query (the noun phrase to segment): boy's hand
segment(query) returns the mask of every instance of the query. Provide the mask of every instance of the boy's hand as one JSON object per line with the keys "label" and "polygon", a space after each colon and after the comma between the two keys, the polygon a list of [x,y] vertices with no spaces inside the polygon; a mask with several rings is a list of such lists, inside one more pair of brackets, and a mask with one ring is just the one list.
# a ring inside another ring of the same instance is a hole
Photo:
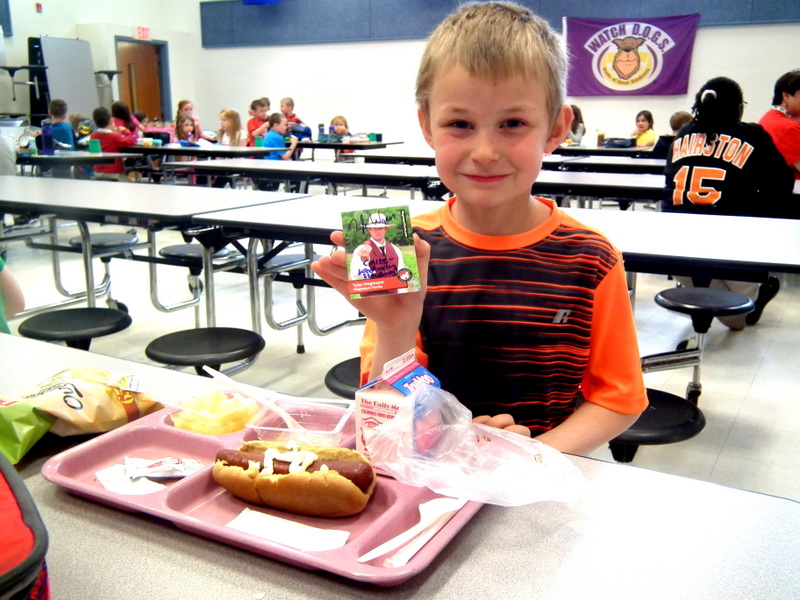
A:
{"label": "boy's hand", "polygon": [[388,332],[393,330],[411,335],[413,344],[413,338],[419,326],[427,283],[427,271],[430,254],[430,245],[414,234],[414,240],[422,292],[380,295],[358,299],[350,299],[345,252],[342,248],[344,244],[344,236],[340,230],[331,234],[332,243],[339,247],[329,258],[324,256],[312,264],[312,270],[322,279],[346,298],[362,314],[377,324],[380,329]]}
{"label": "boy's hand", "polygon": [[520,434],[527,437],[531,437],[531,432],[527,427],[515,424],[513,417],[509,414],[500,414],[491,417],[488,415],[482,415],[473,418],[472,422],[475,423],[497,428]]}

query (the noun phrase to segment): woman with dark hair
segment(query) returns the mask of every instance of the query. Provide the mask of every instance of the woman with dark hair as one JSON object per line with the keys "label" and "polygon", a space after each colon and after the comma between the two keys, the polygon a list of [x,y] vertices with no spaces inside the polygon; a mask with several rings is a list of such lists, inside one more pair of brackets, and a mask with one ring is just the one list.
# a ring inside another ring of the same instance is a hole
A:
{"label": "woman with dark hair", "polygon": [[[694,119],[680,130],[669,153],[665,170],[667,190],[672,193],[661,202],[664,210],[700,213],[757,216],[779,216],[782,204],[786,205],[793,188],[794,180],[791,170],[780,155],[768,133],[758,124],[741,122],[744,104],[742,90],[736,82],[726,77],[717,77],[707,82],[696,95],[693,109]],[[766,304],[778,293],[779,280],[771,276],[762,286],[752,283],[712,280],[710,286],[736,291],[755,299],[756,307],[751,314],[720,318],[730,329],[741,329],[758,321]],[[677,278],[684,285],[694,284],[690,278]]]}
{"label": "woman with dark hair", "polygon": [[707,82],[696,95],[692,111],[695,118],[680,131],[674,142],[665,171],[670,196],[663,201],[663,209],[708,213],[759,216],[775,216],[779,214],[781,201],[788,200],[793,188],[794,180],[791,170],[782,158],[769,135],[759,124],[741,122],[744,103],[741,87],[728,77],[717,77]]}

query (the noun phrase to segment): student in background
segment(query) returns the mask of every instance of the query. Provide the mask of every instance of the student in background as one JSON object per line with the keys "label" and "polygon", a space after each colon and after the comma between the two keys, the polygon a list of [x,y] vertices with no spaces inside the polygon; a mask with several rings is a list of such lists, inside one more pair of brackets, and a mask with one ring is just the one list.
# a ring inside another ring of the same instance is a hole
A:
{"label": "student in background", "polygon": [[771,136],[776,146],[788,165],[792,167],[795,179],[800,179],[800,70],[793,70],[781,76],[775,84],[771,108],[762,116],[759,123]]}
{"label": "student in background", "polygon": [[217,134],[217,140],[221,145],[234,146],[247,146],[247,132],[242,129],[239,113],[235,109],[227,108],[221,111],[219,115],[220,121],[220,128]]}
{"label": "student in background", "polygon": [[149,122],[146,112],[142,110],[133,111],[132,116],[140,122],[142,126],[146,128]]}
{"label": "student in background", "polygon": [[[275,147],[286,147],[286,142],[284,138],[287,134],[288,122],[286,116],[280,113],[274,113],[268,118],[269,130],[264,140],[264,147],[270,148]],[[278,151],[272,152],[265,156],[265,159],[272,160],[291,160],[299,139],[295,137],[291,135],[288,150],[282,152]]]}
{"label": "student in background", "polygon": [[197,136],[195,140],[204,139],[211,142],[216,141],[214,137],[205,135],[199,120],[193,113],[193,103],[189,100],[180,100],[177,106],[176,117],[176,125],[177,123],[177,117],[182,114],[190,117],[195,124],[195,131]]}
{"label": "student in background", "polygon": [[[302,140],[310,140],[312,135],[311,129],[294,113],[294,103],[293,98],[287,97],[282,99],[280,108],[282,113],[287,117],[287,130],[289,135],[293,135]],[[298,149],[295,156],[295,160],[299,159],[302,149]]]}
{"label": "student in background", "polygon": [[643,110],[638,113],[636,117],[636,129],[630,134],[635,140],[636,147],[651,147],[655,144],[657,137],[653,129],[654,121],[651,111]]}
{"label": "student in background", "polygon": [[[238,111],[232,108],[226,108],[219,113],[220,123],[220,128],[217,133],[217,140],[220,145],[243,147],[247,145],[247,132],[242,129],[240,117]],[[220,188],[224,187],[228,184],[232,184],[232,178],[229,176],[216,176],[212,183],[212,187]]]}
{"label": "student in background", "polygon": [[280,106],[280,110],[282,114],[286,117],[289,127],[291,127],[302,122],[297,116],[294,112],[294,108],[295,104],[293,99],[290,97],[286,97],[281,100]]}
{"label": "student in background", "polygon": [[67,103],[63,100],[59,99],[55,99],[50,102],[49,109],[49,114],[51,118],[51,123],[53,138],[57,143],[56,148],[74,150],[75,148],[75,134],[72,126],[67,119]]}
{"label": "student in background", "polygon": [[10,329],[8,325],[8,319],[21,312],[25,307],[24,293],[11,272],[6,266],[2,256],[0,256],[0,332],[10,334]]}
{"label": "student in background", "polygon": [[116,127],[124,127],[131,133],[135,141],[140,140],[145,129],[143,125],[133,116],[127,104],[121,101],[115,101],[111,107],[112,124]]}
{"label": "student in background", "polygon": [[176,117],[175,132],[175,137],[177,141],[195,142],[199,139],[195,121],[192,119],[191,115],[181,113]]}
{"label": "student in background", "polygon": [[[775,216],[789,200],[794,182],[791,171],[776,148],[769,134],[758,124],[741,122],[744,103],[742,91],[738,83],[726,77],[718,77],[708,81],[696,94],[693,109],[694,119],[680,130],[667,157],[665,172],[669,197],[662,202],[662,209],[666,211],[753,216]],[[763,284],[731,281],[713,280],[704,284],[741,293],[755,300],[756,308],[749,314],[718,318],[731,329],[738,330],[757,323],[766,305],[779,292],[778,278],[771,277]],[[700,284],[688,278],[677,278],[684,285]]]}
{"label": "student in background", "polygon": [[[121,126],[114,129],[110,128],[112,119],[110,111],[104,107],[97,107],[92,114],[97,129],[90,136],[91,140],[97,139],[100,143],[102,151],[110,153],[119,152],[122,148],[135,145],[136,141],[130,131],[126,128]],[[118,159],[111,165],[95,165],[94,170],[94,178],[99,179],[122,181],[130,181],[124,173],[122,161]]]}
{"label": "student in background", "polygon": [[[350,136],[349,126],[346,118],[340,114],[331,119],[330,125],[333,127],[333,133],[336,135],[341,136],[340,140],[346,144]],[[346,161],[352,162],[353,158],[345,156],[352,153],[355,151],[347,149],[349,150],[335,150],[335,162]]]}
{"label": "student in background", "polygon": [[267,133],[269,129],[268,113],[270,106],[268,98],[259,98],[251,102],[249,113],[252,117],[248,120],[247,127],[247,146],[251,147],[255,146],[255,137],[263,137]]}
{"label": "student in background", "polygon": [[575,144],[579,145],[586,131],[585,126],[580,108],[575,105],[570,105],[573,113],[573,119],[568,133],[566,139],[571,141]]}
{"label": "student in background", "polygon": [[[636,336],[621,254],[602,234],[574,220],[550,200],[530,196],[544,157],[564,140],[572,122],[571,109],[564,102],[567,61],[559,35],[528,9],[505,2],[463,4],[434,31],[425,49],[417,78],[418,117],[424,137],[436,153],[436,166],[443,183],[456,195],[434,211],[412,219],[422,292],[380,296],[349,301],[368,318],[362,345],[362,382],[380,374],[384,363],[416,347],[418,359],[475,415],[475,421],[539,439],[562,452],[586,454],[628,429],[647,405]],[[344,250],[338,250],[312,264],[313,271],[349,299]],[[331,235],[334,245],[344,247],[342,231]]]}
{"label": "student in background", "polygon": [[669,135],[661,135],[650,153],[652,158],[666,158],[673,142],[681,128],[685,125],[692,121],[692,114],[686,111],[678,111],[671,116],[670,121],[670,126],[673,132]]}

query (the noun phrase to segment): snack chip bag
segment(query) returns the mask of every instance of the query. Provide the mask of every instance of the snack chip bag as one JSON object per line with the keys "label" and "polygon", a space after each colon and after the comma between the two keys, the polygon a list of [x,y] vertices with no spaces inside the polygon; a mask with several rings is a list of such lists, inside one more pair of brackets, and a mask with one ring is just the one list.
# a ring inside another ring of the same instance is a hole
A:
{"label": "snack chip bag", "polygon": [[10,397],[0,397],[0,452],[13,464],[17,464],[30,449],[51,427],[55,419],[45,414],[29,404]]}
{"label": "snack chip bag", "polygon": [[140,390],[138,381],[134,376],[111,373],[89,368],[72,368],[56,374],[34,388],[20,395],[20,399],[56,419],[51,429],[53,433],[62,436],[107,432],[163,407]]}

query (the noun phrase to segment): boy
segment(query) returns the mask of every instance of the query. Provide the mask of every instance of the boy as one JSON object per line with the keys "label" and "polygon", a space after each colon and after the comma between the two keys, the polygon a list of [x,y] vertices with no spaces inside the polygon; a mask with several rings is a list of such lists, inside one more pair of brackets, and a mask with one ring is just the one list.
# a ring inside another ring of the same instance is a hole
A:
{"label": "boy", "polygon": [[672,132],[670,135],[661,135],[650,153],[652,158],[667,158],[669,152],[673,142],[677,136],[681,128],[693,120],[692,114],[686,111],[678,111],[671,116],[670,121],[670,125]]}
{"label": "boy", "polygon": [[[100,141],[101,149],[103,153],[119,153],[122,147],[135,146],[136,142],[133,134],[124,127],[118,127],[114,130],[110,129],[111,114],[108,108],[98,107],[93,112],[93,119],[97,128],[90,136],[90,140],[96,139]],[[94,166],[94,175],[96,179],[103,179],[119,181],[129,181],[124,172],[122,161],[118,159],[112,164]]]}
{"label": "boy", "polygon": [[281,100],[280,106],[280,110],[287,119],[289,127],[302,123],[302,122],[297,116],[294,112],[294,100],[290,97],[286,97]]}
{"label": "boy", "polygon": [[250,148],[255,146],[255,137],[261,137],[265,135],[269,129],[269,124],[267,119],[269,111],[270,105],[268,98],[260,98],[251,102],[249,113],[251,116],[247,123],[248,140],[247,144]]}
{"label": "boy", "polygon": [[[494,2],[462,6],[439,26],[428,42],[417,79],[418,116],[424,137],[435,151],[441,181],[456,195],[446,205],[413,221],[423,293],[381,296],[350,302],[368,318],[362,349],[362,379],[378,375],[385,362],[416,346],[418,357],[475,416],[475,421],[536,437],[563,452],[586,454],[626,430],[647,405],[634,326],[621,256],[602,235],[578,223],[558,209],[552,201],[530,197],[530,189],[540,170],[543,155],[554,150],[564,139],[572,119],[571,109],[563,103],[567,63],[559,39],[542,20],[518,5]],[[339,251],[314,263],[314,271],[342,294],[348,295],[344,253]],[[343,236],[337,231],[331,241],[342,247]],[[586,401],[579,405],[580,392]]]}
{"label": "boy", "polygon": [[75,150],[75,135],[72,126],[67,120],[67,105],[65,101],[60,99],[55,99],[50,102],[49,109],[49,114],[51,118],[51,124],[53,137],[58,149],[66,149]]}
{"label": "boy", "polygon": [[771,107],[760,119],[759,124],[769,133],[778,149],[788,164],[793,170],[795,179],[800,179],[800,70],[794,70],[786,73],[777,80],[774,87],[774,93]]}

